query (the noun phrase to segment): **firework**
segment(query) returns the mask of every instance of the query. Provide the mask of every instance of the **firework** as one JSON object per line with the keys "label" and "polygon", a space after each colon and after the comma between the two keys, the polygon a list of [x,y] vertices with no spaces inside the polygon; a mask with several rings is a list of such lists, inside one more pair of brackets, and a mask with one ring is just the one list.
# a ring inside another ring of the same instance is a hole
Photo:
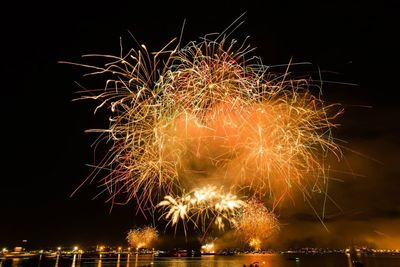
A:
{"label": "firework", "polygon": [[175,225],[181,220],[184,226],[185,231],[186,233],[186,222],[193,222],[195,228],[197,228],[205,232],[208,227],[213,223],[217,224],[218,229],[223,230],[225,226],[225,222],[230,222],[237,212],[245,203],[230,193],[223,193],[223,188],[218,189],[213,186],[208,186],[200,189],[196,189],[189,193],[179,197],[175,198],[171,196],[165,196],[163,201],[162,201],[156,206],[164,210],[162,217],[168,220],[168,224]]}
{"label": "firework", "polygon": [[249,246],[253,248],[257,251],[261,249],[261,240],[258,238],[251,238],[249,241]]}
{"label": "firework", "polygon": [[149,245],[158,237],[158,233],[156,229],[152,227],[148,226],[147,226],[143,228],[131,229],[128,233],[126,238],[130,246],[135,248],[138,249],[145,247]]}
{"label": "firework", "polygon": [[[114,203],[119,196],[125,196],[127,201],[134,199],[141,210],[154,212],[156,205],[164,210],[163,217],[176,226],[179,221],[191,221],[203,227],[213,221],[223,230],[226,221],[230,222],[236,211],[244,205],[236,196],[250,198],[254,196],[264,201],[281,199],[289,193],[300,192],[308,199],[312,192],[323,192],[327,182],[324,160],[330,152],[340,158],[341,154],[331,135],[332,121],[342,112],[333,105],[325,105],[321,99],[310,92],[310,79],[293,79],[289,72],[275,74],[256,57],[247,58],[252,49],[245,45],[238,45],[235,40],[229,41],[220,36],[214,40],[204,38],[199,42],[192,42],[182,47],[180,43],[174,48],[170,43],[159,52],[149,52],[144,45],[121,56],[103,56],[110,61],[103,66],[83,65],[93,69],[91,74],[106,75],[107,81],[104,91],[94,91],[94,95],[81,97],[100,101],[98,108],[106,107],[110,110],[109,128],[92,130],[103,134],[99,142],[104,141],[112,145],[108,153],[101,162],[97,162],[93,176],[97,176],[100,170],[106,170],[110,173],[101,180]],[[275,229],[273,216],[252,202],[244,209],[251,214],[253,205],[257,206],[254,211],[261,212],[259,218],[269,223],[256,231]],[[252,225],[243,217],[239,223],[239,229]],[[216,188],[224,188],[231,193],[225,194]],[[195,189],[203,185],[211,185],[201,190]]]}
{"label": "firework", "polygon": [[201,253],[204,254],[211,253],[215,253],[215,247],[214,243],[207,243],[201,246]]}
{"label": "firework", "polygon": [[249,245],[257,250],[259,250],[261,247],[262,240],[266,240],[279,231],[280,227],[277,219],[273,212],[269,211],[264,205],[264,204],[256,200],[252,199],[246,203],[241,211],[237,213],[236,217],[232,219],[232,224],[235,229],[237,234],[249,244]]}

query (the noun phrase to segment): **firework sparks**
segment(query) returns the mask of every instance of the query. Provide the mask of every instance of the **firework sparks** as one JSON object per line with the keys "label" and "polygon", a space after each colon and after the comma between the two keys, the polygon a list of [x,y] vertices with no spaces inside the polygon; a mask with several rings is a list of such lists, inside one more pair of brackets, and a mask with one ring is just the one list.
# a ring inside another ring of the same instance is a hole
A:
{"label": "firework sparks", "polygon": [[207,243],[201,246],[201,253],[204,254],[211,253],[215,253],[215,247],[214,243]]}
{"label": "firework sparks", "polygon": [[257,251],[261,249],[261,240],[257,238],[251,238],[249,241],[249,246],[253,248]]}
{"label": "firework sparks", "polygon": [[152,227],[148,226],[147,226],[143,228],[131,229],[128,233],[126,238],[130,246],[135,248],[138,249],[149,246],[158,236],[158,233],[156,229]]}
{"label": "firework sparks", "polygon": [[177,225],[180,219],[184,225],[185,233],[186,231],[186,222],[193,222],[195,227],[204,231],[214,222],[220,230],[223,230],[225,226],[225,221],[229,222],[234,217],[236,213],[245,203],[234,195],[229,193],[225,194],[222,188],[218,189],[213,186],[208,186],[201,189],[197,189],[180,197],[174,198],[171,196],[165,196],[163,201],[156,205],[164,210],[163,216],[172,226]]}
{"label": "firework sparks", "polygon": [[280,227],[277,219],[273,212],[270,211],[260,202],[253,199],[248,201],[241,211],[237,213],[237,215],[232,221],[233,226],[235,229],[237,234],[245,240],[249,245],[257,250],[261,249],[262,240],[266,240],[279,231]]}
{"label": "firework sparks", "polygon": [[[308,199],[313,191],[322,192],[327,184],[324,161],[329,152],[340,158],[341,152],[331,136],[332,121],[341,113],[332,105],[325,105],[323,101],[310,92],[310,79],[292,79],[289,72],[275,74],[257,58],[246,59],[251,50],[247,45],[238,46],[236,40],[219,39],[213,40],[203,38],[201,42],[190,42],[187,46],[170,48],[171,42],[159,52],[149,52],[143,44],[138,50],[131,49],[126,55],[116,56],[102,56],[111,60],[103,66],[83,65],[93,69],[92,74],[108,75],[105,90],[83,98],[95,99],[101,101],[97,108],[107,107],[111,113],[109,129],[91,130],[104,134],[102,139],[113,144],[109,152],[93,172],[93,176],[97,176],[100,170],[111,170],[101,181],[111,195],[110,200],[114,203],[120,195],[126,196],[127,201],[134,199],[142,211],[149,210],[153,213],[156,206],[164,209],[163,217],[176,226],[179,220],[205,225],[211,220],[222,230],[226,221],[230,222],[236,211],[244,205],[237,195],[262,199],[282,199],[286,194],[298,190]],[[256,231],[276,229],[274,217],[251,201],[245,208],[246,212],[261,212],[260,216],[250,215],[266,221],[267,225]],[[241,229],[251,225],[243,216],[237,226]],[[218,188],[229,188],[230,193],[224,194]],[[199,184],[211,186],[197,190]],[[261,239],[266,235],[258,233]]]}

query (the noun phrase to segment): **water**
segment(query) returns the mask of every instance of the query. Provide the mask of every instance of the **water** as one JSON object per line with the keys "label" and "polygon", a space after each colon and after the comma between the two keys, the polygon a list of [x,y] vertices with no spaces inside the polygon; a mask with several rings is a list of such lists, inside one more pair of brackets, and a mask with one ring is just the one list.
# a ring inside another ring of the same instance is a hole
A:
{"label": "water", "polygon": [[[248,267],[251,263],[258,262],[259,267],[353,267],[352,262],[353,258],[345,254],[303,255],[305,254],[247,254],[245,255],[223,256],[181,257],[154,257],[150,255],[133,255],[129,257],[109,258],[81,258],[76,256],[73,258],[48,258],[44,257],[31,259],[27,258],[0,260],[0,267],[142,267],[146,266],[157,267],[220,267],[232,267],[236,266],[243,267],[244,263]],[[357,258],[363,263],[363,267],[400,267],[400,255],[364,255]],[[295,260],[297,256],[300,260]]]}

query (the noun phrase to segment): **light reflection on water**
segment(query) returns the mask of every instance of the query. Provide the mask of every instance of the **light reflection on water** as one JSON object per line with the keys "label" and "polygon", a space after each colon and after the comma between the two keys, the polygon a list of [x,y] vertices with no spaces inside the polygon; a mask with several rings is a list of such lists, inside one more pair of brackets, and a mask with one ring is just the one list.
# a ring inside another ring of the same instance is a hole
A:
{"label": "light reflection on water", "polygon": [[[209,256],[181,258],[177,257],[155,257],[151,255],[140,255],[134,254],[132,255],[119,255],[112,258],[101,256],[94,258],[86,258],[81,255],[76,255],[67,258],[63,257],[47,258],[45,257],[33,259],[19,258],[3,260],[0,259],[0,267],[167,267],[165,266],[174,267],[232,267],[236,266],[241,267],[245,265],[248,267],[251,263],[258,262],[259,267],[318,267],[322,266],[327,267],[353,267],[352,262],[356,257],[345,254],[307,255],[253,254],[229,256]],[[359,256],[357,259],[363,262],[365,267],[396,267],[400,266],[400,255],[394,256],[370,255],[368,256]],[[300,261],[295,261],[297,256]]]}

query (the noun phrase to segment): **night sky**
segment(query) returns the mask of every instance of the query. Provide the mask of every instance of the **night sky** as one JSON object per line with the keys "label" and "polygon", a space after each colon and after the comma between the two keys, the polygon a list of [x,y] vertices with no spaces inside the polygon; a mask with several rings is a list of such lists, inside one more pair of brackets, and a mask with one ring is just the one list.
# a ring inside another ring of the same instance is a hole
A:
{"label": "night sky", "polygon": [[[134,205],[114,206],[112,213],[104,195],[92,200],[100,190],[95,183],[86,185],[71,198],[71,194],[91,171],[85,164],[92,163],[93,151],[90,146],[97,135],[84,133],[85,129],[107,127],[106,114],[93,115],[94,102],[74,101],[80,88],[75,81],[88,88],[102,86],[101,80],[83,78],[84,69],[74,66],[59,64],[58,61],[85,62],[80,56],[88,53],[119,54],[119,37],[123,38],[126,48],[135,45],[128,31],[151,50],[158,50],[174,37],[178,37],[185,18],[186,22],[182,42],[186,43],[211,32],[220,32],[245,11],[244,24],[231,35],[241,40],[249,34],[251,46],[258,48],[253,54],[260,56],[266,65],[286,64],[290,61],[313,63],[312,71],[322,70],[322,80],[339,82],[323,84],[323,98],[329,103],[341,102],[346,111],[338,121],[342,126],[334,132],[336,137],[345,141],[345,160],[333,167],[344,172],[333,174],[344,182],[332,182],[331,193],[343,211],[328,205],[329,215],[326,221],[330,232],[326,232],[308,206],[301,204],[283,206],[281,220],[284,224],[277,244],[284,246],[340,246],[346,243],[359,242],[385,247],[400,248],[400,159],[398,155],[400,147],[400,107],[398,103],[399,21],[400,8],[392,1],[376,4],[291,4],[280,1],[244,1],[240,5],[225,1],[197,1],[153,3],[153,1],[110,1],[106,4],[72,4],[68,1],[57,1],[50,5],[14,3],[2,11],[9,16],[1,16],[2,53],[1,58],[1,81],[2,149],[0,198],[1,208],[0,231],[0,246],[10,246],[26,238],[32,246],[70,246],[76,244],[88,245],[100,242],[111,244],[125,244],[124,238],[129,228],[144,223],[142,218],[136,217]],[[355,175],[345,174],[351,170]]]}

